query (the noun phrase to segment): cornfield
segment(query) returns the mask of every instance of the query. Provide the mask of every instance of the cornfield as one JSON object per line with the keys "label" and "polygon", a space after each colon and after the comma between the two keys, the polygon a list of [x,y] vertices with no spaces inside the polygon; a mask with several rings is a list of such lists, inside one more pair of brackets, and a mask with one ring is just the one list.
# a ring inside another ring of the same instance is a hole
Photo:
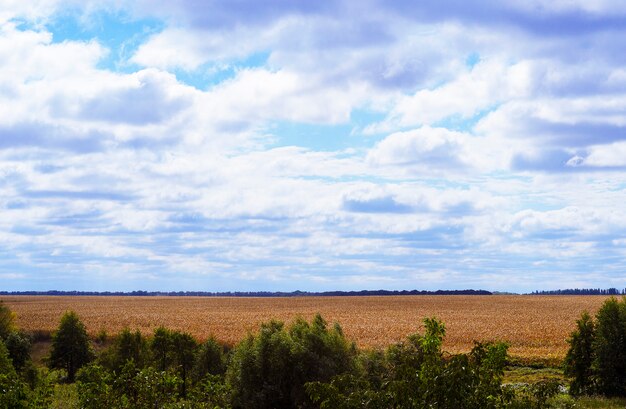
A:
{"label": "cornfield", "polygon": [[92,337],[104,330],[111,336],[126,327],[150,335],[156,327],[162,326],[187,332],[201,340],[213,335],[222,342],[234,344],[243,339],[247,333],[256,331],[261,323],[274,319],[289,322],[299,316],[309,319],[318,311],[329,323],[338,322],[349,339],[366,348],[381,348],[402,340],[409,334],[422,330],[422,318],[435,316],[444,322],[447,330],[444,348],[450,352],[467,352],[475,341],[501,340],[510,343],[510,355],[524,359],[539,359],[562,360],[567,350],[567,339],[582,311],[586,310],[594,314],[606,298],[602,296],[496,296],[419,296],[252,298],[188,297],[97,297],[5,296],[1,299],[17,314],[19,327],[27,331],[53,331],[57,326],[61,315],[68,310],[77,311]]}

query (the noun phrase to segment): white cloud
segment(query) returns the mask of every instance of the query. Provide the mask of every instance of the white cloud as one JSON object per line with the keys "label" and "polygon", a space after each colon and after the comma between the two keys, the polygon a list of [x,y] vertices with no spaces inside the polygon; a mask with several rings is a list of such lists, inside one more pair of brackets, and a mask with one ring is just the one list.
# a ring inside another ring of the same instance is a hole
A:
{"label": "white cloud", "polygon": [[444,128],[437,128],[423,127],[415,130],[391,134],[371,149],[367,156],[367,161],[373,166],[399,166],[409,170],[426,173],[433,172],[461,170],[472,165],[466,147],[469,136],[458,132],[450,131]]}
{"label": "white cloud", "polygon": [[[109,269],[137,284],[223,286],[329,287],[362,285],[435,286],[498,283],[523,288],[518,272],[540,279],[548,271],[566,271],[579,282],[585,269],[600,271],[594,282],[615,278],[615,255],[623,256],[624,159],[625,93],[623,63],[601,28],[595,28],[585,13],[574,13],[573,22],[589,22],[574,38],[567,35],[570,10],[590,10],[594,21],[609,20],[605,6],[563,2],[547,4],[536,17],[536,3],[493,6],[485,17],[478,6],[442,12],[450,3],[401,9],[401,3],[325,4],[291,3],[287,10],[257,2],[244,11],[226,2],[198,9],[196,2],[112,2],[103,5],[47,2],[2,3],[0,16],[0,163],[0,276],[3,286],[43,270],[64,287],[103,278]],[[50,22],[67,4],[78,5],[75,14],[65,18],[87,19],[105,10],[108,18],[160,18],[164,29],[139,46],[130,61],[143,66],[132,73],[133,64],[121,64],[125,71],[101,68],[104,57],[121,50],[105,48],[106,31],[87,41],[59,40]],[[282,133],[285,122],[331,133],[316,141]],[[203,87],[199,78],[216,63],[233,69],[229,77]],[[565,24],[550,33],[552,17]],[[619,45],[620,27],[610,37]],[[285,135],[292,146],[280,146]],[[527,20],[509,21],[520,14]]]}
{"label": "white cloud", "polygon": [[430,125],[445,118],[455,115],[465,118],[471,118],[482,110],[489,108],[512,98],[522,98],[528,95],[531,84],[530,66],[526,63],[519,63],[509,67],[497,61],[483,61],[469,71],[460,75],[454,80],[432,90],[428,89],[421,90],[412,95],[400,98],[389,116],[383,123],[374,125],[368,128],[365,132],[378,132],[399,127],[418,125]]}

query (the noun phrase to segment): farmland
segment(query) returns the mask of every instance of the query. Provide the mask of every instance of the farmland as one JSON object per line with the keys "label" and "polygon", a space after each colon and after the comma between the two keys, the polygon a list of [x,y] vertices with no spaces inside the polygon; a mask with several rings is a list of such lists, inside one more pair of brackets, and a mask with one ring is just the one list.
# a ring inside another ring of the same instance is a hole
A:
{"label": "farmland", "polygon": [[235,344],[249,332],[255,332],[261,323],[273,318],[288,322],[299,316],[309,319],[318,311],[328,322],[339,322],[348,338],[365,348],[383,347],[403,339],[409,334],[421,329],[422,318],[436,316],[445,323],[447,330],[444,348],[450,352],[465,352],[470,350],[474,340],[503,340],[509,342],[511,356],[530,360],[541,359],[561,360],[567,350],[566,340],[575,325],[575,321],[583,310],[595,313],[607,296],[497,296],[426,296],[247,298],[163,297],[75,297],[5,296],[1,299],[17,314],[18,326],[27,331],[52,331],[57,327],[60,316],[67,310],[77,311],[92,337],[102,330],[113,335],[125,327],[150,335],[158,325],[187,332],[201,340],[212,334],[225,343]]}

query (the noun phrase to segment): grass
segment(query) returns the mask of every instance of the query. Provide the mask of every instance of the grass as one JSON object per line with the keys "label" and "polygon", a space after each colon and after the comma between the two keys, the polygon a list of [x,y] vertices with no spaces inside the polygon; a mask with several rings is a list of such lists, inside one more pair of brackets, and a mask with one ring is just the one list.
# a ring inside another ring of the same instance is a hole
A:
{"label": "grass", "polygon": [[615,398],[593,397],[581,397],[574,400],[575,404],[574,408],[579,409],[622,409],[626,408],[626,398]]}
{"label": "grass", "polygon": [[76,384],[56,384],[54,387],[54,391],[53,400],[50,409],[78,409],[79,405]]}
{"label": "grass", "polygon": [[529,367],[510,367],[505,371],[504,382],[514,384],[520,383],[527,384],[532,384],[546,380],[555,380],[563,385],[567,385],[567,380],[564,375],[562,370],[559,368],[542,368],[538,369]]}

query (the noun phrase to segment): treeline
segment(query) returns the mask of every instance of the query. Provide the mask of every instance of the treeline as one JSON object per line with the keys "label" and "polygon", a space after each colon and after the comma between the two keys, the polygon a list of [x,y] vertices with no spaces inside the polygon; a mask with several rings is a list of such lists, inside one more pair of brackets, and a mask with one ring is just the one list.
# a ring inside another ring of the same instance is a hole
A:
{"label": "treeline", "polygon": [[[504,368],[507,363],[507,345],[502,342],[477,343],[468,354],[448,354],[442,350],[446,326],[435,318],[424,319],[425,330],[383,350],[360,350],[346,338],[339,324],[329,325],[319,314],[310,322],[300,319],[288,326],[278,320],[263,323],[258,333],[252,334],[230,349],[211,338],[201,343],[188,334],[160,327],[149,338],[128,328],[110,339],[103,333],[94,341],[88,339],[85,327],[74,312],[66,312],[53,336],[51,352],[47,361],[50,371],[42,369],[34,374],[25,368],[33,368],[28,362],[17,365],[19,353],[5,346],[8,335],[1,335],[0,343],[0,408],[49,408],[54,381],[74,382],[78,401],[62,407],[127,409],[239,408],[243,409],[298,408],[367,408],[509,409],[546,408],[559,389],[558,382],[548,381],[529,386],[503,385]],[[0,303],[0,310],[12,325],[10,311]],[[98,344],[99,354],[94,353],[94,342]]]}
{"label": "treeline", "polygon": [[403,290],[399,291],[391,290],[372,290],[350,291],[304,292],[306,291],[282,292],[269,292],[265,291],[247,292],[217,292],[195,291],[179,291],[177,292],[149,291],[113,292],[107,291],[102,292],[92,291],[61,291],[57,290],[43,291],[0,291],[0,295],[52,296],[183,296],[187,297],[191,296],[206,297],[294,297],[317,296],[383,296],[406,295],[492,295],[490,291],[466,289],[467,290],[438,290],[434,291],[418,290]]}
{"label": "treeline", "polygon": [[615,288],[603,289],[598,288],[594,289],[577,289],[564,289],[545,291],[535,291],[530,294],[535,295],[606,295],[611,296],[622,295],[626,295],[626,289],[619,290]]}

